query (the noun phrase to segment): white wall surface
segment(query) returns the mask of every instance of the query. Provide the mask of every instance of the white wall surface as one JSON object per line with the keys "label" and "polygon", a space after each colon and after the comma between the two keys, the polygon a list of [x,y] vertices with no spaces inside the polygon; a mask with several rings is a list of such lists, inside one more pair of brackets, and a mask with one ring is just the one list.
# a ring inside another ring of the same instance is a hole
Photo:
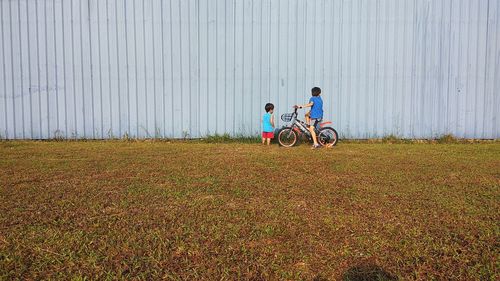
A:
{"label": "white wall surface", "polygon": [[210,134],[252,135],[260,133],[260,120],[266,102],[275,103],[277,115],[290,111],[293,104],[307,102],[312,86],[322,87],[326,115],[344,138],[370,138],[392,134],[403,137],[428,138],[450,133],[459,137],[476,138],[498,138],[500,134],[500,0],[183,0],[0,0],[0,137],[12,139],[45,139],[60,136],[68,138],[104,138],[128,135],[134,137],[198,137]]}

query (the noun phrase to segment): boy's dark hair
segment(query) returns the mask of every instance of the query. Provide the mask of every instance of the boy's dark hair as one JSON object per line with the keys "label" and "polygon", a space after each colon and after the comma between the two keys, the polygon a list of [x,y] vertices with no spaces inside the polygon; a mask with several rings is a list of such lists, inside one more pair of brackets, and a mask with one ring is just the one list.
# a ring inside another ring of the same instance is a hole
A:
{"label": "boy's dark hair", "polygon": [[265,106],[265,111],[268,112],[269,112],[269,111],[274,109],[274,105],[271,103],[267,103]]}
{"label": "boy's dark hair", "polygon": [[319,96],[321,93],[321,89],[319,87],[315,87],[311,89],[312,96]]}

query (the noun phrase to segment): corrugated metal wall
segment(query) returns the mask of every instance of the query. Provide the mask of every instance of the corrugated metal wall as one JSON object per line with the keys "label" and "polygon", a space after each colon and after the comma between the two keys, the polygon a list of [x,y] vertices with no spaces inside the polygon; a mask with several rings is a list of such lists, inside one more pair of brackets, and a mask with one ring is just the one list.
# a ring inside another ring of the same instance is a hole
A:
{"label": "corrugated metal wall", "polygon": [[368,138],[392,134],[405,137],[432,137],[448,133],[461,137],[496,138],[500,137],[500,0],[182,0],[0,0],[1,33],[0,44],[0,133],[2,138],[27,138],[42,139],[55,137],[102,138],[123,136],[158,137],[197,137],[213,133],[256,134],[260,131],[260,120],[265,102],[274,102],[278,114],[289,111],[293,104],[307,102],[313,85],[323,88],[326,118],[332,119],[343,137]]}

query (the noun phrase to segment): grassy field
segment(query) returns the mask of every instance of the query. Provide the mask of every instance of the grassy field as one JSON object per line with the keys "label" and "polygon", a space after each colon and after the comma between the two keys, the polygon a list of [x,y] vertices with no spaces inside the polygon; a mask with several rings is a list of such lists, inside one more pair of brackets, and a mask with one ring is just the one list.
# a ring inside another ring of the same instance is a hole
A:
{"label": "grassy field", "polygon": [[427,280],[431,279],[498,280],[500,276],[500,143],[464,144],[390,144],[342,143],[333,149],[312,151],[305,145],[290,149],[238,143],[219,144],[198,142],[0,142],[0,279],[90,279],[253,280],[356,280],[378,276],[380,280]]}

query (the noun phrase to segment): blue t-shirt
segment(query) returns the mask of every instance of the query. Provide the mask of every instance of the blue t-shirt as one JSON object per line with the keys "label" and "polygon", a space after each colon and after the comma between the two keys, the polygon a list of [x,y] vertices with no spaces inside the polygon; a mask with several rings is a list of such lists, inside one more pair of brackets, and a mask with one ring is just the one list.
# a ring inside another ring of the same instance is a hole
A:
{"label": "blue t-shirt", "polygon": [[309,102],[313,102],[313,105],[310,112],[310,117],[314,119],[318,119],[323,118],[323,102],[320,96],[314,96],[310,98]]}
{"label": "blue t-shirt", "polygon": [[271,123],[271,116],[273,116],[269,113],[265,113],[262,120],[263,120],[263,132],[274,132],[273,127]]}

